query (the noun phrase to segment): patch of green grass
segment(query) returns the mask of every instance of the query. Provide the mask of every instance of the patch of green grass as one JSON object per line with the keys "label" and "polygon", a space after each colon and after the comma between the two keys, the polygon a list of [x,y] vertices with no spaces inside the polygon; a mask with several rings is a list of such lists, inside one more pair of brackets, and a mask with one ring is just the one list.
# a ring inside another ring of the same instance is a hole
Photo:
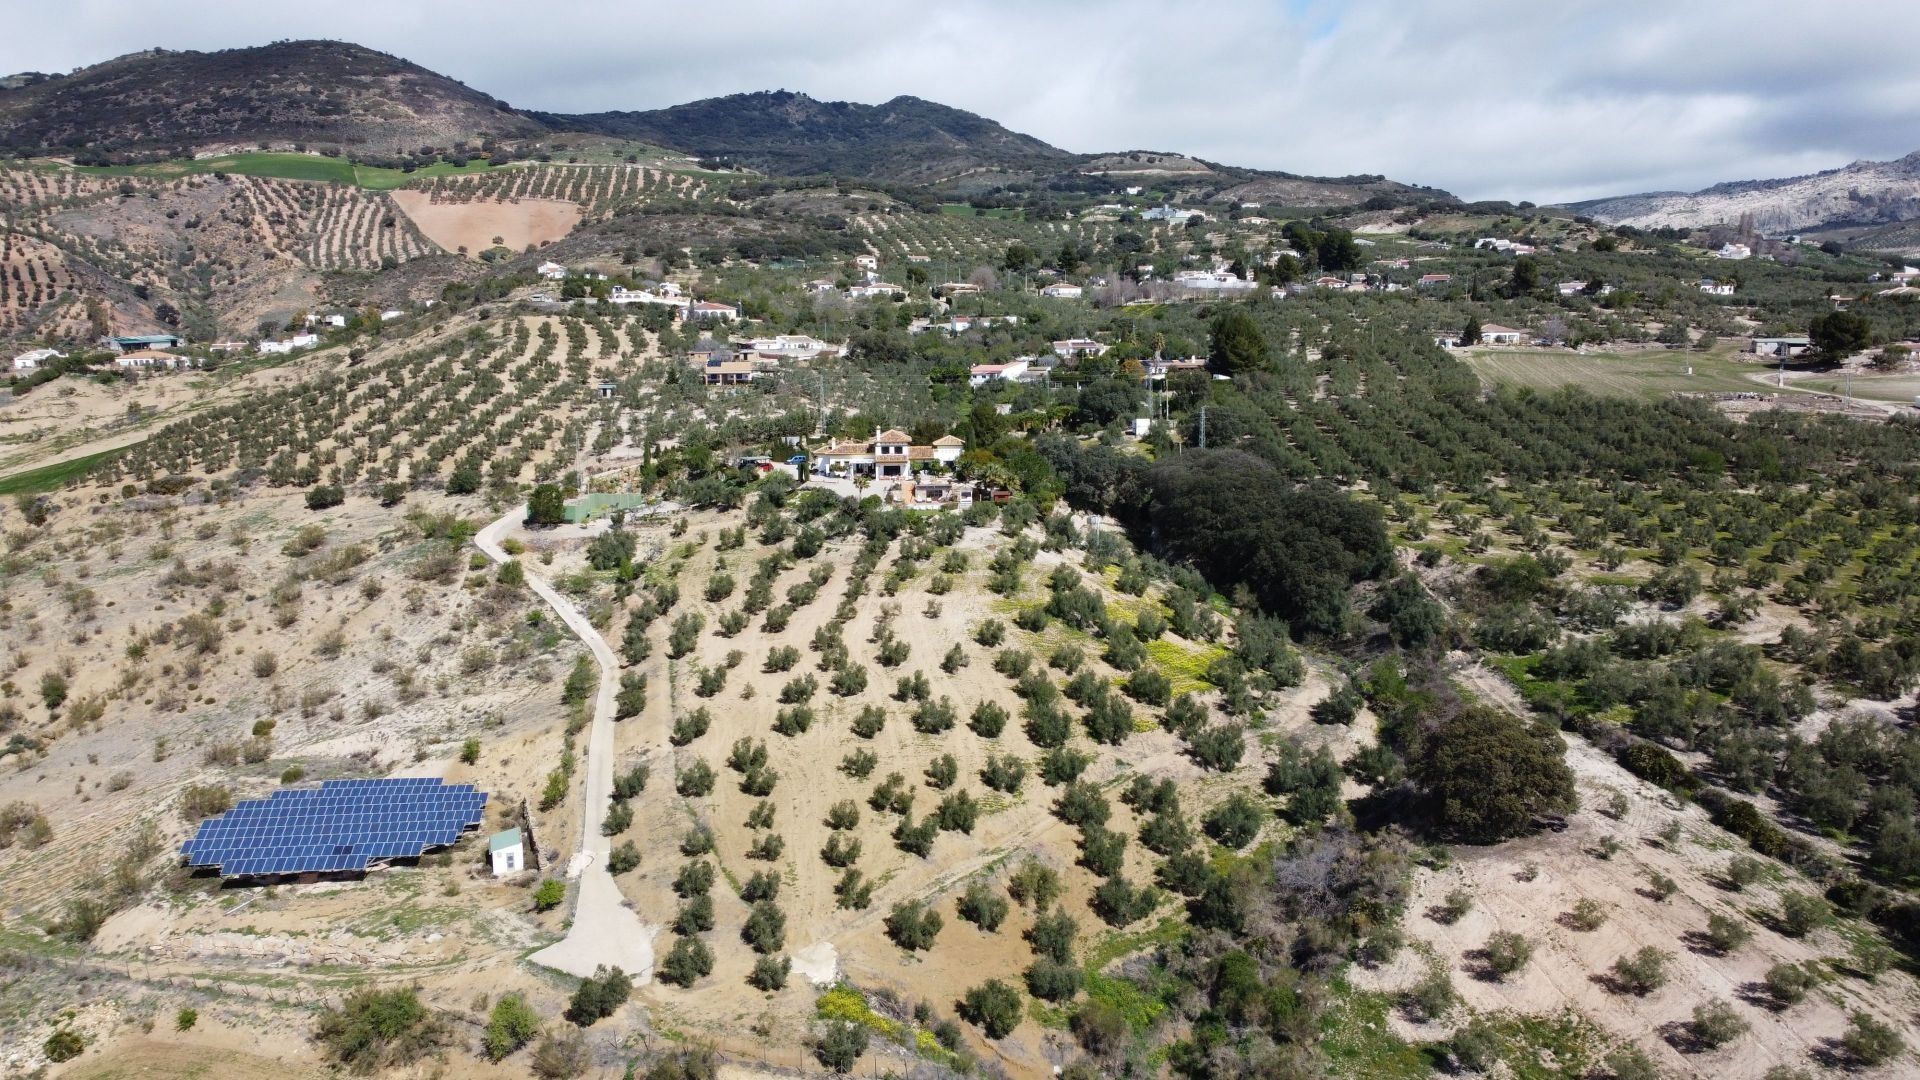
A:
{"label": "patch of green grass", "polygon": [[373,190],[393,190],[419,178],[468,175],[488,172],[493,166],[485,159],[476,159],[461,167],[444,161],[409,172],[403,170],[357,165],[342,158],[308,154],[277,152],[251,152],[206,158],[124,166],[74,167],[74,172],[107,176],[172,177],[221,173],[298,180],[350,184]]}
{"label": "patch of green grass", "polygon": [[1329,1060],[1333,1075],[1361,1080],[1425,1080],[1433,1074],[1433,1063],[1420,1048],[1394,1034],[1388,1019],[1394,1003],[1388,994],[1358,992],[1342,980],[1335,983],[1335,1001],[1322,1020],[1321,1048]]}
{"label": "patch of green grass", "polygon": [[1145,650],[1155,666],[1170,678],[1174,693],[1203,693],[1214,687],[1206,676],[1214,661],[1227,654],[1227,648],[1217,644],[1185,645],[1166,637],[1145,644]]}
{"label": "patch of green grass", "polygon": [[56,490],[83,477],[97,466],[125,452],[127,448],[116,448],[17,473],[0,479],[0,495],[35,494]]}

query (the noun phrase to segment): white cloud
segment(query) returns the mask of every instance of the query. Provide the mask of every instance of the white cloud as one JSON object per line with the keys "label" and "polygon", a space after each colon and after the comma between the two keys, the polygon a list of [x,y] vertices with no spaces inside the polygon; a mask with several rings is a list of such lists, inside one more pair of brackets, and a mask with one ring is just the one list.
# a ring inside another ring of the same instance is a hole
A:
{"label": "white cloud", "polygon": [[301,36],[348,39],[412,59],[522,107],[559,111],[654,108],[721,93],[781,88],[872,103],[908,93],[978,112],[1071,150],[1173,149],[1228,163],[1315,174],[1379,173],[1477,198],[1557,200],[1788,174],[1918,150],[1912,118],[1920,77],[1909,48],[1920,36],[1920,5],[1890,0],[1861,0],[1839,9],[1780,0],[1434,3],[1381,0],[1217,0],[1203,9],[1134,0],[953,0],[937,6],[856,6],[787,0],[719,0],[688,9],[603,0],[537,5],[489,0],[272,6],[237,0],[140,4],[125,0],[81,0],[9,13],[0,70],[62,70],[147,46],[213,49]]}

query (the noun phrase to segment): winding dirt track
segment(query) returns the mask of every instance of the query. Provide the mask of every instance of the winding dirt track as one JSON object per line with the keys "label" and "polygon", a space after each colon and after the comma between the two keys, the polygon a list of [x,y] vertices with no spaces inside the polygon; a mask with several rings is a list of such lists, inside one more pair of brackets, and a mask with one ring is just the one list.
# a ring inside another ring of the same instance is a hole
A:
{"label": "winding dirt track", "polygon": [[[581,977],[591,976],[599,965],[618,966],[642,986],[651,981],[654,967],[653,938],[660,928],[646,924],[626,903],[606,867],[611,842],[601,828],[613,785],[614,723],[618,662],[613,650],[580,610],[530,570],[526,571],[526,584],[552,608],[562,621],[589,648],[599,667],[600,677],[586,749],[585,803],[578,849],[566,872],[578,881],[576,908],[565,939],[529,957],[535,963]],[[475,545],[494,562],[503,563],[510,558],[500,544],[501,537],[527,514],[522,504],[483,529],[475,538]]]}

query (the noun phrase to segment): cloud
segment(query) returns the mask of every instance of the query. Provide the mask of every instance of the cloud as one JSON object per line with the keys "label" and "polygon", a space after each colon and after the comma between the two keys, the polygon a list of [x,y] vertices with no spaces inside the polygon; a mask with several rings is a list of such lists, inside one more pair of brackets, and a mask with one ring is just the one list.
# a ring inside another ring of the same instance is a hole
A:
{"label": "cloud", "polygon": [[980,113],[1071,150],[1171,149],[1229,163],[1313,174],[1378,173],[1476,198],[1560,200],[1791,174],[1913,152],[1920,73],[1909,48],[1920,36],[1920,4],[1865,0],[1835,10],[1788,0],[1622,0],[1545,5],[1533,0],[1415,3],[1386,0],[1215,0],[1203,10],[1142,0],[949,0],[941,5],[849,6],[806,0],[717,0],[692,9],[636,5],[628,0],[571,0],[543,5],[493,0],[267,5],[233,0],[140,4],[127,0],[78,0],[10,13],[0,70],[63,70],[145,47],[216,49],[308,36],[351,40],[403,56],[523,107],[565,112],[654,108],[723,93],[780,88],[870,103],[909,93]]}

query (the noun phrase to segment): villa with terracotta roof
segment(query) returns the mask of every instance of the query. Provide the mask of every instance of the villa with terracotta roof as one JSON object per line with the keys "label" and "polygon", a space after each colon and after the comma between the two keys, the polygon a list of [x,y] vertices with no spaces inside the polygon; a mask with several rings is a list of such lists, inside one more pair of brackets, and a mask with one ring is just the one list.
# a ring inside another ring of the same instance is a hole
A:
{"label": "villa with terracotta roof", "polygon": [[950,435],[935,440],[932,445],[915,445],[908,434],[896,429],[879,432],[869,441],[837,441],[811,453],[815,471],[832,476],[865,476],[885,480],[897,480],[910,478],[914,469],[933,463],[947,465],[957,460],[965,450],[965,441]]}

